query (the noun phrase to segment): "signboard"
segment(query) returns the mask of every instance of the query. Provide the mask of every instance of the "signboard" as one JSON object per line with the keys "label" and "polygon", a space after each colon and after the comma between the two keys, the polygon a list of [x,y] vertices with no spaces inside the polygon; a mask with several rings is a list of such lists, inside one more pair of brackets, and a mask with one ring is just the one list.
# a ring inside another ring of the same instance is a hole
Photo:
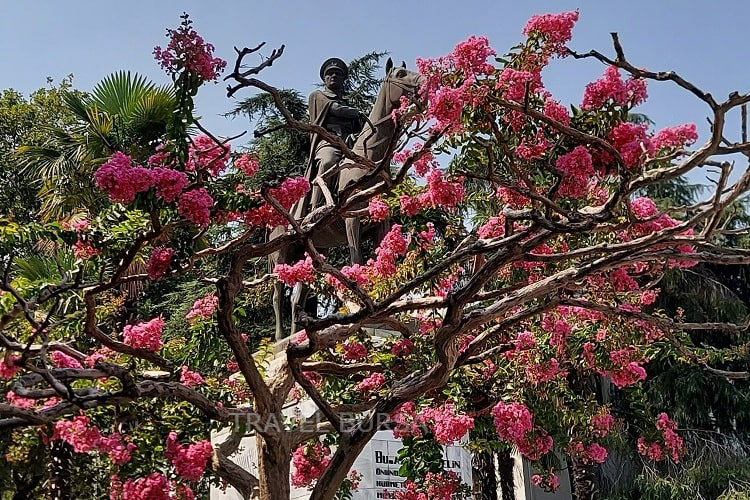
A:
{"label": "signboard", "polygon": [[[357,470],[362,476],[359,487],[353,494],[353,498],[357,500],[369,500],[395,498],[395,492],[404,489],[405,478],[399,475],[398,451],[403,447],[401,440],[393,438],[391,431],[379,431],[365,447],[351,469]],[[467,485],[472,486],[471,454],[459,446],[443,446],[444,469],[455,472]]]}

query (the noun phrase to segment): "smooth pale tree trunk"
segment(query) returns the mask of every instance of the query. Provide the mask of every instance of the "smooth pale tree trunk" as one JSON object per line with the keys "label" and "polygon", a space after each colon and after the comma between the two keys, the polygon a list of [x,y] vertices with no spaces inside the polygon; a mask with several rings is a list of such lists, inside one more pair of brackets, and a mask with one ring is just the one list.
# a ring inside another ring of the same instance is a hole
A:
{"label": "smooth pale tree trunk", "polygon": [[498,462],[498,475],[502,493],[502,500],[516,500],[515,491],[514,476],[513,472],[514,468],[514,459],[509,449],[505,451],[502,451],[497,454]]}
{"label": "smooth pale tree trunk", "polygon": [[61,440],[55,440],[51,442],[49,454],[50,471],[49,484],[49,500],[72,500],[71,479],[71,465],[73,450],[69,444]]}
{"label": "smooth pale tree trunk", "polygon": [[488,452],[479,452],[472,455],[472,475],[474,486],[474,498],[477,500],[497,500],[497,484],[495,474],[495,467],[492,454]]}
{"label": "smooth pale tree trunk", "polygon": [[262,436],[256,433],[256,440],[258,455],[259,498],[263,500],[290,500],[290,472],[291,452],[278,436]]}

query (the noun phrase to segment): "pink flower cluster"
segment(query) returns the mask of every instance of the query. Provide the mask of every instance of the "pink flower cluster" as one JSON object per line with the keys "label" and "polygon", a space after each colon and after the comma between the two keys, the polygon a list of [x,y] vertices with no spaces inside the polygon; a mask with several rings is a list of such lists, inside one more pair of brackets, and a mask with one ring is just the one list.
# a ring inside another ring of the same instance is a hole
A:
{"label": "pink flower cluster", "polygon": [[0,359],[0,379],[9,379],[13,377],[21,368],[14,363],[21,358],[20,357],[10,354],[10,351],[6,351],[6,352]]}
{"label": "pink flower cluster", "polygon": [[190,311],[187,313],[185,317],[189,324],[193,324],[200,320],[207,320],[212,316],[218,306],[219,298],[215,295],[211,294],[196,300],[192,306]]}
{"label": "pink flower cluster", "polygon": [[626,168],[632,168],[641,164],[643,159],[648,156],[653,156],[656,150],[655,146],[647,134],[647,125],[640,125],[627,122],[622,122],[614,127],[610,132],[608,138],[613,147],[618,150],[622,158]]}
{"label": "pink flower cluster", "polygon": [[146,264],[146,268],[149,279],[154,280],[160,280],[170,267],[172,259],[175,253],[172,248],[158,247],[153,249],[151,254]]}
{"label": "pink flower cluster", "polygon": [[649,442],[643,437],[639,437],[637,444],[639,453],[655,461],[660,461],[666,456],[671,456],[673,461],[678,462],[683,450],[684,444],[683,439],[676,434],[675,430],[677,427],[675,422],[665,413],[660,413],[657,418],[656,423],[656,429],[661,432],[660,440],[656,442]]}
{"label": "pink flower cluster", "polygon": [[593,427],[593,434],[598,437],[605,437],[609,432],[615,420],[613,416],[609,414],[605,414],[601,415],[594,415],[591,419],[591,423]]}
{"label": "pink flower cluster", "polygon": [[587,446],[580,442],[572,441],[567,448],[568,454],[577,458],[584,463],[603,463],[606,459],[608,455],[608,451],[603,447],[597,443],[593,443]]}
{"label": "pink flower cluster", "polygon": [[[656,423],[656,427],[661,433],[664,444],[663,446],[665,454],[670,455],[673,461],[678,462],[681,454],[682,454],[684,445],[683,439],[676,434],[675,430],[677,427],[676,423],[665,413],[660,413],[657,418]],[[642,437],[638,442],[638,448],[640,453]]]}
{"label": "pink flower cluster", "polygon": [[167,29],[167,35],[169,42],[165,50],[158,46],[153,49],[154,56],[164,70],[175,78],[182,69],[198,77],[203,81],[216,81],[226,65],[226,61],[213,57],[214,45],[205,42],[191,26],[190,20],[185,20],[177,30]]}
{"label": "pink flower cluster", "polygon": [[578,11],[553,14],[535,15],[530,18],[523,30],[523,34],[529,36],[538,36],[543,38],[547,46],[546,51],[550,54],[565,55],[565,45],[572,37],[572,30],[579,17]]}
{"label": "pink flower cluster", "polygon": [[123,465],[131,460],[132,453],[136,448],[135,444],[129,442],[125,442],[119,433],[115,433],[107,437],[102,437],[97,441],[96,446],[99,451],[108,455],[109,459],[116,465]]}
{"label": "pink flower cluster", "polygon": [[[448,134],[462,131],[461,118],[464,107],[473,107],[484,95],[480,87],[473,85],[477,79],[494,72],[494,67],[486,62],[487,57],[496,54],[485,37],[472,37],[459,44],[446,56],[434,59],[417,59],[418,70],[425,80],[420,92],[427,100],[427,116],[435,121],[435,129],[447,129]],[[455,74],[461,75],[456,79]]]}
{"label": "pink flower cluster", "polygon": [[[215,178],[226,168],[230,150],[230,145],[217,143],[216,141],[207,135],[199,135],[192,139],[192,142],[189,148],[188,160],[185,166],[186,171],[203,170],[208,170]],[[247,166],[247,162],[243,161],[242,163]]]}
{"label": "pink flower cluster", "polygon": [[[296,202],[303,198],[310,189],[310,183],[303,177],[298,177],[294,178],[286,178],[278,187],[269,189],[269,193],[285,210],[289,211]],[[269,204],[264,201],[261,205],[246,212],[246,222],[251,225],[259,227],[268,227],[272,228],[280,226],[286,226],[288,222],[285,217]]]}
{"label": "pink flower cluster", "polygon": [[400,357],[404,357],[410,354],[414,347],[414,343],[408,338],[404,338],[391,346],[391,353],[395,356]]}
{"label": "pink flower cluster", "polygon": [[83,368],[80,362],[74,358],[58,350],[52,352],[50,356],[55,367],[60,368],[66,368],[79,369]]}
{"label": "pink flower cluster", "polygon": [[361,342],[353,341],[346,341],[342,346],[343,352],[342,359],[345,361],[358,361],[367,357],[368,353],[367,349]]}
{"label": "pink flower cluster", "polygon": [[461,479],[454,471],[445,471],[440,473],[436,473],[428,472],[425,476],[424,487],[428,499],[443,500],[451,500],[461,485]]}
{"label": "pink flower cluster", "polygon": [[459,178],[454,182],[445,180],[442,172],[438,169],[431,169],[427,175],[427,183],[426,190],[422,193],[416,196],[402,195],[400,199],[400,208],[403,213],[408,216],[414,216],[421,210],[426,207],[434,207],[452,211],[465,199],[465,191],[462,183],[463,179]]}
{"label": "pink flower cluster", "polygon": [[389,215],[389,207],[380,197],[376,197],[369,200],[368,209],[371,219],[376,222],[382,221],[387,219]]}
{"label": "pink flower cluster", "polygon": [[87,259],[99,255],[101,252],[101,250],[96,248],[88,242],[85,242],[79,238],[75,244],[71,248],[74,255],[78,259]]}
{"label": "pink flower cluster", "polygon": [[470,430],[474,428],[474,419],[468,415],[455,413],[454,405],[451,403],[446,403],[442,408],[427,408],[422,411],[420,420],[429,426],[437,442],[442,445],[449,445],[460,439],[467,434]]}
{"label": "pink flower cluster", "polygon": [[[431,169],[438,168],[439,165],[435,159],[432,151],[428,150],[421,154],[419,158],[414,160],[412,164],[413,167],[417,176],[422,177]],[[394,154],[392,159],[396,163],[404,163],[422,151],[423,144],[418,142],[414,144],[414,149],[405,149]]]}
{"label": "pink flower cluster", "polygon": [[564,175],[558,192],[560,196],[567,196],[573,198],[581,198],[588,194],[589,190],[589,182],[595,175],[592,158],[588,150],[585,146],[579,145],[571,152],[561,156],[557,159],[556,166]]}
{"label": "pink flower cluster", "polygon": [[207,227],[210,222],[210,214],[214,201],[205,188],[196,188],[181,194],[178,201],[178,213],[186,219],[201,227]]}
{"label": "pink flower cluster", "polygon": [[[194,495],[191,489],[187,485],[171,482],[161,473],[155,472],[147,476],[135,479],[130,479],[123,483],[118,476],[114,475],[111,478],[110,500],[175,500],[175,498],[182,500],[194,500]],[[176,498],[173,494],[173,492],[177,494]]]}
{"label": "pink flower cluster", "polygon": [[245,174],[248,178],[252,178],[256,174],[259,169],[259,163],[257,159],[251,154],[246,153],[239,156],[234,162],[234,166]]}
{"label": "pink flower cluster", "polygon": [[374,262],[370,261],[368,265],[373,267],[376,274],[382,277],[386,277],[391,276],[396,273],[396,260],[407,253],[408,242],[401,231],[402,225],[394,224],[389,232],[385,236],[376,250],[376,258]]}
{"label": "pink flower cluster", "polygon": [[395,492],[394,497],[397,500],[428,500],[428,497],[426,493],[420,490],[416,483],[410,480],[406,480],[403,484],[404,489]]}
{"label": "pink flower cluster", "polygon": [[492,409],[492,415],[497,432],[500,438],[512,442],[519,442],[524,440],[527,432],[533,430],[533,421],[531,413],[527,407],[519,403],[506,403],[500,402]]}
{"label": "pink flower cluster", "polygon": [[133,166],[131,158],[120,151],[112,155],[108,161],[98,168],[94,175],[94,179],[98,188],[107,192],[111,201],[127,204],[133,201],[137,193],[147,191],[153,184],[150,170],[139,166]]}
{"label": "pink flower cluster", "polygon": [[70,420],[60,420],[55,422],[53,434],[51,438],[53,440],[61,439],[71,445],[75,453],[85,453],[96,448],[97,443],[101,437],[99,429],[95,426],[90,426],[90,419],[83,415],[79,415]]}
{"label": "pink flower cluster", "polygon": [[291,462],[294,468],[292,476],[292,485],[298,488],[311,486],[313,482],[320,478],[330,462],[330,448],[317,441],[313,444],[308,443],[297,448],[293,453]]}
{"label": "pink flower cluster", "polygon": [[553,473],[549,473],[543,475],[535,474],[531,476],[531,480],[534,485],[538,486],[546,491],[552,492],[557,490],[560,485],[559,479],[557,475]]}
{"label": "pink flower cluster", "polygon": [[679,148],[692,144],[698,139],[698,136],[695,124],[690,123],[672,127],[668,127],[658,132],[653,139],[653,144],[657,150]]}
{"label": "pink flower cluster", "polygon": [[621,78],[619,70],[616,66],[609,66],[600,79],[590,83],[586,86],[581,106],[582,110],[595,110],[600,109],[610,102],[615,105],[621,107],[632,108],[645,101],[647,97],[646,83],[644,79],[630,77],[625,83]]}
{"label": "pink flower cluster", "polygon": [[520,102],[524,102],[527,92],[531,95],[535,94],[543,89],[540,73],[526,70],[520,70],[510,67],[506,67],[500,74],[496,83],[496,89],[501,90],[506,99]]}
{"label": "pink flower cluster", "polygon": [[315,271],[312,258],[309,255],[305,254],[305,259],[297,262],[292,265],[286,264],[278,264],[274,267],[274,271],[278,276],[279,280],[283,282],[288,286],[293,287],[298,283],[313,283],[315,280]]}
{"label": "pink flower cluster", "polygon": [[538,130],[534,140],[529,140],[525,137],[523,137],[519,145],[515,149],[515,153],[518,157],[528,161],[539,158],[541,158],[550,146],[549,142],[546,138],[542,129]]}
{"label": "pink flower cluster", "polygon": [[101,165],[94,174],[95,183],[98,188],[107,192],[111,201],[126,204],[132,203],[138,193],[148,191],[151,187],[155,187],[157,195],[168,202],[174,201],[188,182],[187,178],[184,173],[167,168],[160,167],[152,169],[148,169],[134,164],[129,156],[121,152],[115,152],[108,161]]}
{"label": "pink flower cluster", "polygon": [[147,322],[143,322],[133,325],[126,325],[123,330],[123,341],[125,344],[135,348],[145,349],[154,352],[158,351],[162,345],[161,337],[164,325],[164,321],[161,317],[157,317]]}
{"label": "pink flower cluster", "polygon": [[612,377],[612,381],[617,387],[622,388],[636,383],[647,378],[646,370],[640,365],[646,361],[638,350],[634,348],[626,348],[610,352],[610,360],[614,366],[611,372],[606,373]]}
{"label": "pink flower cluster", "polygon": [[173,431],[169,433],[166,442],[166,457],[173,464],[178,475],[187,480],[192,481],[199,481],[204,472],[208,459],[213,455],[213,448],[209,440],[197,441],[188,445],[180,445],[177,441],[177,433]]}
{"label": "pink flower cluster", "polygon": [[408,436],[421,437],[422,434],[420,426],[422,422],[417,414],[414,402],[406,402],[399,406],[391,415],[391,420],[396,424],[393,429],[393,436],[398,439],[403,438]]}
{"label": "pink flower cluster", "polygon": [[536,460],[551,450],[553,445],[553,439],[542,429],[533,425],[532,416],[528,408],[520,403],[507,403],[499,402],[492,411],[495,427],[500,438],[516,445],[523,456],[531,460]]}
{"label": "pink flower cluster", "polygon": [[366,393],[377,390],[379,388],[384,384],[386,380],[385,376],[381,373],[376,372],[371,374],[371,375],[360,382],[356,387],[357,390]]}
{"label": "pink flower cluster", "polygon": [[183,365],[181,368],[180,382],[188,387],[193,387],[205,384],[205,381],[201,375],[197,372],[189,370],[189,366]]}
{"label": "pink flower cluster", "polygon": [[504,236],[505,232],[505,217],[503,213],[494,217],[490,217],[486,223],[477,229],[477,235],[481,238],[486,239]]}
{"label": "pink flower cluster", "polygon": [[551,358],[550,360],[543,362],[526,364],[526,376],[531,384],[542,384],[553,380],[557,378],[565,376],[567,372],[560,370],[560,364],[556,358]]}

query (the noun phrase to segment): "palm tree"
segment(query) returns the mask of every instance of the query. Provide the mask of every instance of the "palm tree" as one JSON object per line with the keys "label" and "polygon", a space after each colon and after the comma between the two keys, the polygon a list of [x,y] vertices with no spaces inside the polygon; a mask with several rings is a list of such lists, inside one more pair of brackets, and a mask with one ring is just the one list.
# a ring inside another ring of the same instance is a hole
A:
{"label": "palm tree", "polygon": [[59,219],[84,208],[95,212],[104,205],[104,195],[94,188],[92,175],[95,168],[114,152],[124,151],[138,161],[147,159],[163,137],[175,106],[174,89],[170,86],[157,86],[140,75],[122,71],[104,78],[89,94],[78,92],[67,92],[64,97],[66,106],[77,118],[78,124],[70,129],[52,129],[50,139],[40,146],[21,146],[18,152],[25,166],[26,173],[39,188],[38,195],[41,201],[40,217],[45,220]]}

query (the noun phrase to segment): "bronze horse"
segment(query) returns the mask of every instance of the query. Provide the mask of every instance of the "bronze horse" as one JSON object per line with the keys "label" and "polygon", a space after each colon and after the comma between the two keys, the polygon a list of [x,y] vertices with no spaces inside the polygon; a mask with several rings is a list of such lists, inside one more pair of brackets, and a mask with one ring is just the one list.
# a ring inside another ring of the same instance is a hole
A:
{"label": "bronze horse", "polygon": [[[401,97],[414,98],[422,84],[423,78],[420,74],[406,69],[404,65],[395,68],[389,57],[386,66],[386,75],[370,114],[367,123],[352,148],[353,152],[376,163],[384,160],[392,139],[399,131],[398,125],[392,118],[392,112],[400,106]],[[361,243],[363,235],[370,231],[375,231],[376,242],[380,241],[388,229],[388,223],[362,224],[358,216],[337,220],[312,238],[316,248],[332,248],[346,243],[349,249],[352,263],[362,263]],[[351,161],[345,158],[335,179],[326,182],[327,186],[336,188],[337,195],[367,174],[367,170],[356,166],[346,167]],[[277,264],[294,262],[301,259],[305,250],[299,245],[290,245],[269,256],[269,266],[272,271]],[[275,281],[273,300],[276,325],[276,339],[280,340],[286,337],[283,331],[282,315],[283,283]],[[307,289],[300,284],[292,294],[292,320],[291,333],[295,333],[299,306],[304,303]],[[286,232],[287,228],[281,225],[270,232],[269,241]],[[307,207],[309,212],[318,207]],[[291,213],[298,213],[295,206]],[[316,179],[308,179],[312,184]]]}

